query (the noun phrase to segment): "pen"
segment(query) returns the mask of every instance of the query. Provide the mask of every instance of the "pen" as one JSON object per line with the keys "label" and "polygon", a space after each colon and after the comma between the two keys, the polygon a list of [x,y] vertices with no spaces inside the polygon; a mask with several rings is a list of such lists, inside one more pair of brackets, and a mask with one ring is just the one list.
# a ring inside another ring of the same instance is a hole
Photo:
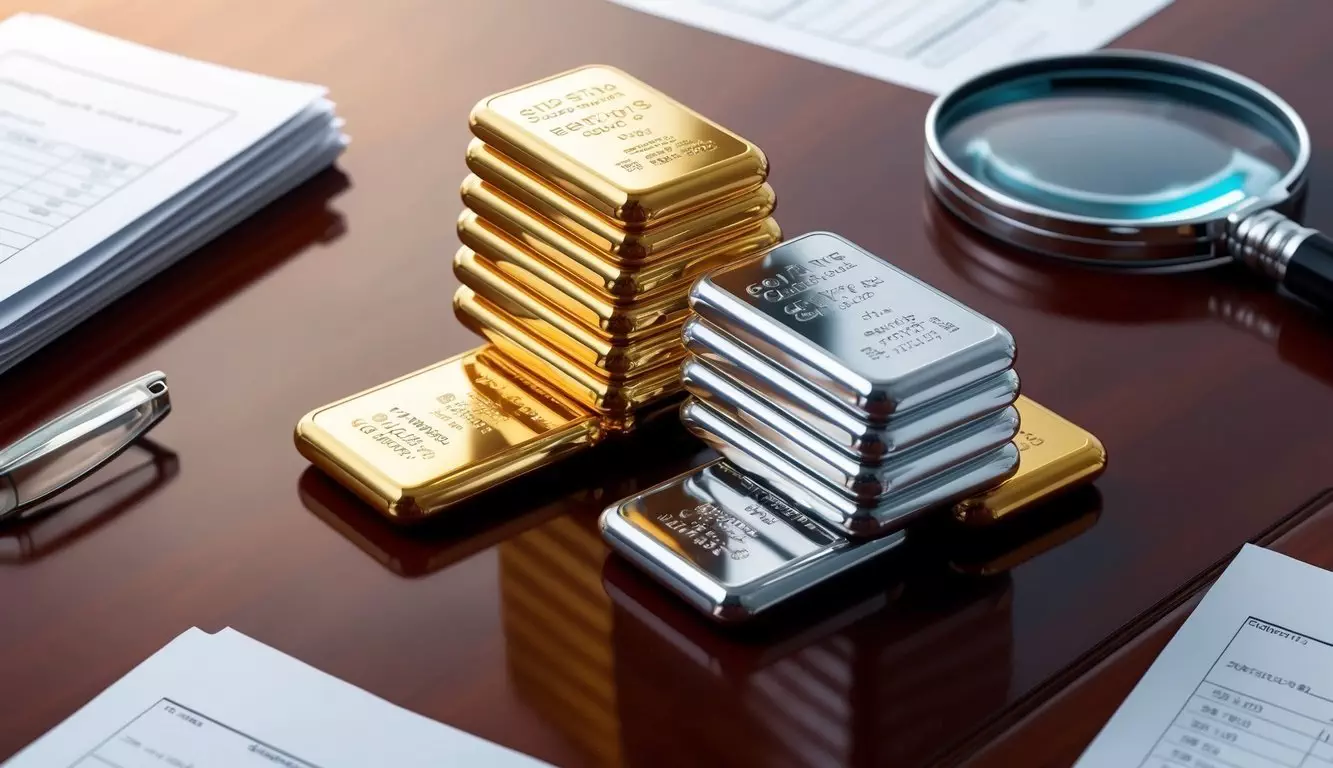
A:
{"label": "pen", "polygon": [[165,374],[153,372],[114,389],[50,421],[11,445],[0,450],[0,523],[20,517],[40,503],[77,483],[118,455],[137,439],[149,431],[169,413],[171,407]]}

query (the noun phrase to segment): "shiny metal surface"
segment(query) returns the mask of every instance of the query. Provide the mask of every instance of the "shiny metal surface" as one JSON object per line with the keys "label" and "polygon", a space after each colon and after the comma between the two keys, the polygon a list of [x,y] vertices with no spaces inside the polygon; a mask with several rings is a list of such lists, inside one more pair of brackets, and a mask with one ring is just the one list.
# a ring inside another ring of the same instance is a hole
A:
{"label": "shiny metal surface", "polygon": [[622,71],[608,66],[585,66],[485,98],[472,109],[470,124],[473,134],[518,163],[609,218],[638,225],[656,224],[761,183],[769,170],[763,153],[745,140]]}
{"label": "shiny metal surface", "polygon": [[620,299],[587,285],[543,256],[505,234],[470,210],[465,210],[459,218],[458,231],[462,243],[489,260],[512,281],[522,285],[574,319],[599,330],[608,337],[626,341],[670,327],[678,327],[689,314],[687,291],[658,290],[647,296]]}
{"label": "shiny metal surface", "polygon": [[632,299],[649,292],[679,288],[693,278],[711,269],[727,264],[775,243],[780,232],[770,217],[747,218],[720,233],[703,228],[689,230],[690,237],[680,245],[654,255],[648,259],[624,259],[587,243],[558,227],[555,223],[505,195],[498,189],[474,176],[468,176],[462,184],[460,194],[465,205],[494,227],[588,285],[620,299]]}
{"label": "shiny metal surface", "polygon": [[615,551],[641,567],[686,601],[716,620],[730,622],[748,619],[778,603],[902,542],[903,533],[855,544],[819,522],[794,504],[750,477],[722,458],[607,507],[600,519],[603,536]]}
{"label": "shiny metal surface", "polygon": [[1019,392],[1019,376],[1011,369],[988,377],[968,387],[904,412],[894,414],[881,423],[871,423],[792,376],[781,371],[755,352],[698,316],[687,320],[682,332],[686,349],[741,386],[756,392],[852,457],[864,461],[874,461],[894,452],[907,449],[968,421],[996,412],[1013,403]]}
{"label": "shiny metal surface", "polygon": [[137,378],[76,407],[49,421],[8,446],[0,448],[0,521],[22,516],[24,511],[69,488],[116,457],[132,443],[156,426],[171,410],[171,400],[165,374],[156,371]]}
{"label": "shiny metal surface", "polygon": [[1113,267],[1150,271],[1180,271],[1222,264],[1233,258],[1227,251],[1227,224],[1224,217],[1200,219],[1189,223],[1124,220],[1071,215],[1018,200],[973,177],[950,158],[942,148],[939,135],[956,107],[989,89],[1043,77],[1042,93],[1053,93],[1052,82],[1068,83],[1071,88],[1085,89],[1111,82],[1123,83],[1158,78],[1174,92],[1217,103],[1243,104],[1264,114],[1249,117],[1250,122],[1267,121],[1265,128],[1287,131],[1295,145],[1293,164],[1278,184],[1272,208],[1291,215],[1305,188],[1310,152],[1309,134],[1299,114],[1273,91],[1228,69],[1185,57],[1145,51],[1101,51],[1096,53],[1054,56],[1025,61],[985,73],[940,96],[931,107],[925,120],[926,174],[931,191],[953,214],[1001,240],[1046,254]]}
{"label": "shiny metal surface", "polygon": [[963,522],[984,525],[1008,518],[1040,501],[1067,490],[1092,482],[1105,470],[1108,456],[1103,445],[1095,436],[1029,398],[1019,397],[1015,405],[1020,416],[1021,427],[1015,442],[1019,449],[1019,464],[1017,472],[998,486],[981,495],[959,502],[954,509],[955,517]]}
{"label": "shiny metal surface", "polygon": [[1012,367],[1015,354],[1014,338],[1003,327],[835,234],[811,233],[772,247],[760,255],[697,280],[690,294],[691,308],[785,370],[873,420],[914,407]]}
{"label": "shiny metal surface", "polygon": [[497,266],[464,245],[454,256],[454,271],[460,282],[508,314],[511,321],[560,351],[565,356],[603,372],[610,378],[634,376],[662,365],[678,362],[685,354],[679,335],[665,329],[658,333],[622,342],[599,335],[596,330],[569,317],[506,277]]}
{"label": "shiny metal surface", "polygon": [[892,493],[898,492],[1011,441],[1019,430],[1018,413],[1012,406],[967,423],[908,450],[872,463],[861,462],[842,453],[759,396],[740,387],[695,357],[682,365],[682,379],[687,392],[730,418],[771,450],[783,455],[860,503],[873,506]]}
{"label": "shiny metal surface", "polygon": [[469,170],[492,188],[593,250],[627,261],[639,261],[667,256],[684,248],[724,238],[772,214],[777,206],[773,187],[766,184],[725,197],[663,224],[640,228],[607,218],[587,208],[484,143],[474,139],[468,146],[466,158]]}
{"label": "shiny metal surface", "polygon": [[455,315],[462,324],[494,345],[507,356],[570,398],[591,408],[604,417],[603,426],[617,425],[628,429],[633,412],[659,398],[681,391],[678,369],[673,365],[666,365],[629,379],[608,377],[605,373],[575,361],[527,330],[511,316],[465,286],[460,286],[453,298]]}
{"label": "shiny metal surface", "polygon": [[435,514],[454,503],[586,447],[601,437],[598,419],[590,410],[518,367],[494,349],[484,346],[310,412],[296,426],[295,442],[302,455],[395,522],[412,522]]}
{"label": "shiny metal surface", "polygon": [[889,495],[873,506],[858,504],[831,485],[814,476],[790,458],[773,450],[720,412],[691,397],[681,407],[681,419],[688,429],[737,467],[763,480],[790,501],[853,537],[876,537],[900,529],[921,513],[972,495],[998,484],[1017,470],[1019,451],[1011,442],[925,481]]}

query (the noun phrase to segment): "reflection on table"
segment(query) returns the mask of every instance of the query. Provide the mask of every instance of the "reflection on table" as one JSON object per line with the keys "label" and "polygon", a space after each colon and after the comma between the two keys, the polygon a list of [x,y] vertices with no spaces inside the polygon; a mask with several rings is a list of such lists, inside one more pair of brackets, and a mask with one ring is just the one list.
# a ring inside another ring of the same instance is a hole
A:
{"label": "reflection on table", "polygon": [[25,564],[44,558],[101,528],[165,486],[177,475],[179,464],[177,455],[146,438],[132,444],[118,457],[67,491],[37,506],[18,519],[0,526],[0,566]]}
{"label": "reflection on table", "polygon": [[1005,526],[972,535],[946,519],[913,537],[903,557],[859,574],[855,582],[840,580],[782,616],[781,621],[738,632],[716,627],[619,558],[609,558],[595,526],[596,510],[551,519],[499,545],[506,656],[515,690],[552,726],[564,733],[594,765],[922,765],[977,730],[1008,706],[1012,641],[1011,584],[1006,569],[1075,537],[1096,522],[1096,492],[1076,494],[1026,519],[1024,526]]}

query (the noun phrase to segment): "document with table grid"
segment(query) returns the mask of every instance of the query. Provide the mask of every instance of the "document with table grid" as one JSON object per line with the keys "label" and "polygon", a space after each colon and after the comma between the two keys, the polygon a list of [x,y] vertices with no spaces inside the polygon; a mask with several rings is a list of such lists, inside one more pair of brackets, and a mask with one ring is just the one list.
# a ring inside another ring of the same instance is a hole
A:
{"label": "document with table grid", "polygon": [[936,94],[976,73],[1024,58],[1091,50],[1103,46],[1169,4],[1172,0],[611,0],[628,7],[855,72]]}
{"label": "document with table grid", "polygon": [[125,41],[46,16],[20,14],[0,22],[0,373],[334,161],[347,143],[322,86],[271,78],[192,60]]}
{"label": "document with table grid", "polygon": [[1264,549],[1247,545],[1222,575],[1081,758],[1076,768],[1327,768],[1333,765],[1333,573]]}

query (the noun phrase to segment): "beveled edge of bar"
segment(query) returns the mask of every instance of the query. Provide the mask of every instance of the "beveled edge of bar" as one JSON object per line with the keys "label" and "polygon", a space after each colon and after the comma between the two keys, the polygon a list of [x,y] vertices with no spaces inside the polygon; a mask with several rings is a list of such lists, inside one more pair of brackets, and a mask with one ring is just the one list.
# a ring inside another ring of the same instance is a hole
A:
{"label": "beveled edge of bar", "polygon": [[[599,525],[603,538],[612,550],[638,567],[675,595],[713,620],[725,624],[741,623],[806,590],[814,587],[871,558],[900,545],[907,537],[902,531],[869,541],[855,542],[846,539],[828,546],[797,562],[785,564],[754,581],[735,588],[729,588],[711,578],[695,565],[630,522],[620,512],[626,504],[723,464],[806,517],[818,521],[799,505],[724,459],[718,458],[610,505],[599,515]],[[842,534],[830,528],[829,533],[837,538]],[[792,578],[801,578],[800,584],[792,585]]]}

